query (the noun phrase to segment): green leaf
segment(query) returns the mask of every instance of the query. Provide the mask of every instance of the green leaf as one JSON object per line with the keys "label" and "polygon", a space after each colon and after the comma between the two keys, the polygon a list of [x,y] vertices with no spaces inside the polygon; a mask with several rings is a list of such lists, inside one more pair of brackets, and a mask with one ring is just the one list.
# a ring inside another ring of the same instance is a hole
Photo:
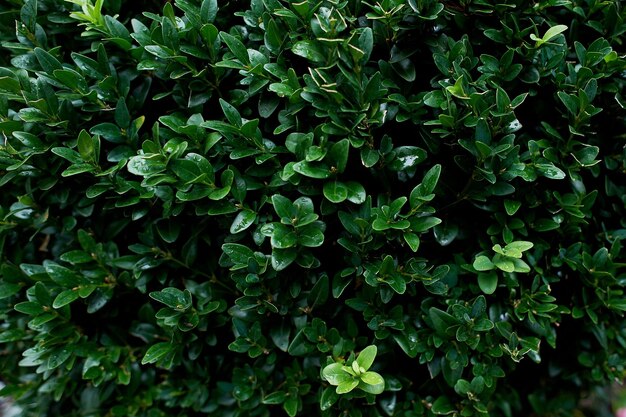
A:
{"label": "green leaf", "polygon": [[331,174],[330,170],[326,166],[319,163],[313,162],[301,161],[294,164],[293,167],[294,171],[300,174],[311,178],[320,179],[327,179]]}
{"label": "green leaf", "polygon": [[350,146],[350,141],[347,139],[343,139],[336,143],[331,146],[327,156],[329,160],[335,168],[336,172],[341,173],[345,171],[348,159],[348,155]]}
{"label": "green leaf", "polygon": [[494,293],[497,287],[498,281],[498,276],[496,272],[492,272],[488,273],[478,273],[478,284],[482,292],[488,295]]}
{"label": "green leaf", "polygon": [[415,252],[417,251],[419,247],[420,241],[419,236],[414,233],[405,233],[404,232],[403,237],[405,241],[409,246],[412,251]]}
{"label": "green leaf", "polygon": [[241,63],[245,65],[249,65],[250,61],[247,50],[244,44],[237,38],[225,32],[220,32],[219,35],[226,44],[229,49],[233,54]]}
{"label": "green leaf", "polygon": [[508,256],[514,256],[506,252],[510,251],[514,251],[520,253],[524,252],[532,248],[535,245],[531,242],[527,241],[515,241],[506,245],[504,249]]}
{"label": "green leaf", "polygon": [[54,77],[62,83],[71,89],[80,91],[81,92],[87,92],[88,88],[87,82],[83,76],[77,72],[73,70],[67,69],[61,70],[54,70],[53,73]]}
{"label": "green leaf", "polygon": [[322,392],[320,399],[320,404],[319,404],[321,411],[325,411],[329,409],[336,403],[339,398],[335,390],[330,387],[326,387]]}
{"label": "green leaf", "polygon": [[237,127],[242,127],[243,123],[242,118],[238,110],[233,106],[224,100],[220,98],[219,101],[221,107],[227,119],[228,119],[229,123]]}
{"label": "green leaf", "polygon": [[44,71],[50,75],[53,75],[54,71],[63,69],[62,65],[59,60],[52,55],[48,52],[39,47],[35,47],[34,52],[37,60]]}
{"label": "green leaf", "polygon": [[413,217],[410,221],[411,229],[413,232],[420,233],[427,231],[427,230],[436,226],[442,223],[442,220],[436,217]]}
{"label": "green leaf", "polygon": [[362,380],[360,380],[359,383],[358,388],[368,393],[376,395],[381,394],[384,390],[385,386],[384,379],[382,383],[381,383],[373,385],[366,383]]}
{"label": "green leaf", "polygon": [[329,294],[329,280],[328,275],[324,274],[319,277],[319,278],[307,296],[307,303],[310,309],[323,304],[327,301]]}
{"label": "green leaf", "polygon": [[453,242],[456,238],[459,232],[457,224],[443,223],[434,227],[433,232],[435,238],[438,243],[442,246],[446,246]]}
{"label": "green leaf", "polygon": [[203,0],[200,9],[200,15],[201,23],[204,24],[212,23],[215,19],[217,15],[218,9],[218,4],[217,0]]}
{"label": "green leaf", "polygon": [[421,185],[423,195],[425,195],[433,193],[438,182],[442,168],[440,164],[436,164],[431,168],[427,171],[423,178]]}
{"label": "green leaf", "polygon": [[359,380],[355,378],[351,377],[350,378],[350,379],[339,383],[336,389],[336,393],[339,394],[343,394],[347,393],[351,391],[359,385]]}
{"label": "green leaf", "polygon": [[9,329],[11,330],[7,330],[0,333],[0,343],[7,343],[16,342],[20,340],[25,339],[24,338],[26,334],[24,330],[20,329]]}
{"label": "green leaf", "polygon": [[18,293],[21,288],[20,284],[15,284],[4,282],[0,284],[0,300],[3,299],[8,298]]}
{"label": "green leaf", "polygon": [[37,22],[36,23],[37,13],[37,0],[25,0],[24,4],[20,10],[20,18],[21,22],[25,25],[29,32],[34,33],[36,32]]}
{"label": "green leaf", "polygon": [[323,191],[324,196],[330,201],[335,204],[340,203],[347,199],[349,191],[347,186],[343,183],[339,181],[332,181],[324,184]]}
{"label": "green leaf", "polygon": [[94,155],[95,149],[93,140],[87,131],[83,129],[79,134],[77,141],[77,147],[80,155],[84,160],[89,161],[95,161]]}
{"label": "green leaf", "polygon": [[166,169],[166,163],[160,154],[152,154],[150,155],[138,155],[131,158],[130,159],[127,164],[127,168],[130,173],[140,176],[150,176],[161,172]]}
{"label": "green leaf", "polygon": [[504,202],[505,209],[507,213],[509,216],[513,216],[518,210],[521,206],[521,202],[513,200],[509,200],[507,198]]}
{"label": "green leaf", "polygon": [[380,158],[380,154],[377,150],[371,149],[365,147],[361,149],[360,154],[362,163],[366,168],[370,168],[377,164]]}
{"label": "green leaf", "polygon": [[291,201],[285,197],[279,194],[274,194],[271,198],[274,209],[276,213],[281,219],[286,218],[290,224],[292,219],[296,216],[296,212]]}
{"label": "green leaf", "polygon": [[47,262],[45,265],[45,270],[53,281],[63,287],[68,288],[72,288],[80,284],[79,283],[76,273],[70,269],[67,268],[53,262]]}
{"label": "green leaf", "polygon": [[476,258],[473,264],[473,267],[478,271],[487,271],[491,270],[495,268],[495,266],[489,258],[483,255],[481,255]]}
{"label": "green leaf", "polygon": [[377,354],[377,349],[376,345],[369,345],[360,352],[356,360],[356,361],[359,366],[367,371],[373,363]]}
{"label": "green leaf", "polygon": [[492,260],[496,267],[501,270],[505,272],[514,272],[515,268],[515,263],[514,263],[512,258],[509,258],[505,256],[499,255],[501,254],[496,254]]}
{"label": "green leaf", "polygon": [[303,227],[298,229],[298,242],[301,246],[310,247],[318,247],[322,245],[324,241],[324,235],[322,230],[320,227],[319,222],[316,222]]}
{"label": "green leaf", "polygon": [[525,273],[527,273],[531,271],[530,267],[527,263],[520,259],[513,259],[514,267],[514,272]]}
{"label": "green leaf", "polygon": [[446,334],[449,328],[457,324],[457,320],[453,316],[446,312],[435,307],[431,307],[429,310],[429,317],[432,322],[434,328],[438,333],[442,334]]}
{"label": "green leaf", "polygon": [[280,325],[272,327],[270,330],[270,336],[275,345],[283,352],[288,352],[290,334],[291,330],[290,326],[283,320]]}
{"label": "green leaf", "polygon": [[299,237],[293,229],[280,223],[273,223],[273,228],[271,236],[271,244],[273,248],[282,249],[286,249],[295,246],[298,241]]}
{"label": "green leaf", "polygon": [[461,395],[465,396],[470,390],[470,385],[469,381],[463,379],[459,379],[456,383],[454,387],[455,391],[460,395]]}
{"label": "green leaf", "polygon": [[396,155],[395,159],[389,164],[389,169],[396,171],[404,171],[408,170],[413,167],[422,162],[426,159],[427,155],[426,151],[418,147],[412,146],[402,146],[395,149]]}
{"label": "green leaf", "polygon": [[568,94],[562,91],[558,91],[557,95],[561,101],[565,106],[570,114],[574,116],[578,114],[579,107],[579,103],[576,97]]}
{"label": "green leaf", "polygon": [[268,50],[275,54],[280,53],[281,49],[284,39],[274,19],[269,19],[265,24],[265,28],[264,43]]}
{"label": "green leaf", "polygon": [[165,357],[167,355],[174,350],[174,346],[169,342],[160,342],[153,345],[149,348],[144,356],[141,361],[142,365],[154,363]]}
{"label": "green leaf", "polygon": [[179,221],[165,220],[161,220],[157,225],[157,231],[159,235],[165,242],[170,243],[174,243],[177,239],[180,234],[181,229],[181,225]]}
{"label": "green leaf", "polygon": [[74,301],[79,298],[79,292],[73,289],[68,289],[58,294],[53,303],[53,308],[58,309]]}
{"label": "green leaf", "polygon": [[366,372],[360,375],[361,380],[367,384],[372,385],[382,385],[384,388],[384,380],[381,375],[375,372],[369,371]]}
{"label": "green leaf", "polygon": [[326,62],[326,55],[322,51],[319,45],[315,41],[309,40],[302,40],[293,44],[291,50],[294,54],[302,57],[312,62],[317,63],[322,63]]}
{"label": "green leaf", "polygon": [[347,200],[355,204],[361,204],[365,202],[367,196],[365,188],[360,183],[353,181],[349,181],[345,183],[348,191]]}
{"label": "green leaf", "polygon": [[463,75],[462,75],[455,81],[454,85],[446,87],[446,90],[455,97],[462,99],[469,99],[469,97],[465,91],[464,92],[463,83]]}
{"label": "green leaf", "polygon": [[122,128],[127,129],[130,127],[131,120],[129,111],[124,98],[121,96],[117,102],[115,110],[114,119],[117,125]]}
{"label": "green leaf", "polygon": [[240,211],[233,221],[231,225],[229,230],[231,234],[239,233],[249,228],[253,224],[256,219],[257,215],[254,211],[247,209],[243,209],[245,210]]}
{"label": "green leaf", "polygon": [[79,164],[84,162],[79,153],[71,149],[63,147],[56,147],[51,149],[51,152],[65,159],[74,164]]}
{"label": "green leaf", "polygon": [[325,366],[322,371],[322,377],[330,384],[335,386],[339,384],[353,379],[354,378],[343,369],[343,365],[340,363],[332,363],[332,364]]}
{"label": "green leaf", "polygon": [[254,254],[252,250],[246,246],[240,244],[234,243],[225,243],[222,247],[223,252],[229,257],[231,261],[237,265],[243,265],[247,267],[248,263],[248,260],[254,256]]}
{"label": "green leaf", "polygon": [[40,149],[45,149],[46,145],[36,136],[27,132],[15,131],[11,134],[17,139],[24,145],[30,148],[39,150]]}
{"label": "green leaf", "polygon": [[547,30],[545,34],[540,39],[534,34],[530,34],[531,40],[536,41],[536,48],[547,42],[551,40],[569,28],[565,25],[555,25]]}
{"label": "green leaf", "polygon": [[186,289],[183,291],[173,287],[167,287],[162,290],[149,293],[149,297],[164,304],[172,309],[179,311],[186,311],[192,306],[192,297],[190,292]]}
{"label": "green leaf", "polygon": [[290,417],[294,417],[297,415],[300,404],[301,401],[299,397],[294,397],[292,396],[287,398],[285,402],[283,404],[283,408],[288,415]]}
{"label": "green leaf", "polygon": [[14,305],[14,310],[20,312],[24,314],[31,315],[35,316],[44,312],[44,307],[39,303],[26,301],[28,302],[21,302]]}
{"label": "green leaf", "polygon": [[284,391],[276,391],[266,396],[262,399],[262,403],[265,404],[281,404],[284,402],[287,395]]}
{"label": "green leaf", "polygon": [[283,270],[287,267],[294,262],[297,256],[297,252],[293,247],[288,249],[273,249],[271,256],[271,264],[273,268],[277,271]]}
{"label": "green leaf", "polygon": [[439,396],[432,404],[431,411],[436,415],[449,415],[457,412],[458,411],[454,406],[450,400],[445,396]]}

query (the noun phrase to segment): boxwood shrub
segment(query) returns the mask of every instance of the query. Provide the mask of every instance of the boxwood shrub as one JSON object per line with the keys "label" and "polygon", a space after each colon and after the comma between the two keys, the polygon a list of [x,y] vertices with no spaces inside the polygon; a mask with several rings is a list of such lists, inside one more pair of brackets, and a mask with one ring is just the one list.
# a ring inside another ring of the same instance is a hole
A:
{"label": "boxwood shrub", "polygon": [[567,416],[606,415],[609,406],[583,411],[602,388],[626,377],[626,251],[626,107],[625,8],[615,0],[229,0],[122,1],[118,0],[6,0],[0,3],[0,255],[0,373],[5,385],[0,394],[21,406],[23,416],[145,417],[176,416]]}

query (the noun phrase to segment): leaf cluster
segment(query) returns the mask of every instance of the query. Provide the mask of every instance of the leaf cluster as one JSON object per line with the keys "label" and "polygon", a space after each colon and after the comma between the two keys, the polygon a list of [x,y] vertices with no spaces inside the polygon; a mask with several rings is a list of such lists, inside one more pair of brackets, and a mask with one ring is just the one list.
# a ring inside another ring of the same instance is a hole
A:
{"label": "leaf cluster", "polygon": [[581,397],[626,377],[625,264],[626,215],[625,8],[617,1],[583,0],[380,0],[252,0],[248,2],[189,0],[126,2],[119,0],[11,0],[0,3],[0,376],[4,383],[0,396],[11,398],[26,417],[295,416],[556,416],[603,415],[601,410],[582,410]]}

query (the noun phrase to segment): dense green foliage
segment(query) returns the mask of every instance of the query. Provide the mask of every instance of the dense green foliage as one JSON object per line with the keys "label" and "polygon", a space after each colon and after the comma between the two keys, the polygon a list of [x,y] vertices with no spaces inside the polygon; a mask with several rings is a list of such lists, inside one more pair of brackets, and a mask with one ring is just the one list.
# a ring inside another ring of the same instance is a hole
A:
{"label": "dense green foliage", "polygon": [[6,0],[0,2],[0,231],[0,375],[6,384],[0,395],[15,398],[27,416],[143,417],[176,416],[573,416],[590,391],[626,377],[626,248],[626,107],[625,10],[618,0],[298,0],[174,0],[170,1]]}

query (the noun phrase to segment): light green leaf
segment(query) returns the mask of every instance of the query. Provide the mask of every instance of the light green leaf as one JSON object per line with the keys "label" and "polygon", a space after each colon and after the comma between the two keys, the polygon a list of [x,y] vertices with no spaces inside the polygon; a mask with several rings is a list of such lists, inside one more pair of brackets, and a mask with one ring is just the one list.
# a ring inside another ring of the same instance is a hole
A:
{"label": "light green leaf", "polygon": [[531,271],[531,269],[529,265],[524,261],[520,259],[513,259],[514,267],[514,272],[525,273],[527,273]]}
{"label": "light green leaf", "polygon": [[495,267],[491,260],[487,257],[483,255],[479,255],[475,260],[473,264],[473,266],[476,270],[481,271],[488,271],[494,269]]}
{"label": "light green leaf", "polygon": [[507,251],[514,251],[523,252],[529,250],[535,245],[531,242],[527,241],[514,241],[505,246],[504,250]]}
{"label": "light green leaf", "polygon": [[323,368],[322,373],[322,377],[328,382],[332,385],[338,385],[343,382],[353,379],[351,375],[347,374],[343,369],[343,364],[336,362],[338,363],[333,363]]}
{"label": "light green leaf", "polygon": [[371,367],[377,354],[377,349],[376,345],[370,345],[363,349],[358,356],[356,360],[359,366],[367,371]]}
{"label": "light green leaf", "polygon": [[384,381],[383,377],[379,374],[375,372],[371,371],[368,371],[360,375],[361,380],[370,385],[378,385],[382,384],[384,387]]}
{"label": "light green leaf", "polygon": [[358,388],[368,393],[376,395],[382,393],[384,390],[385,386],[384,379],[382,383],[374,384],[369,384],[361,380],[358,386]]}
{"label": "light green leaf", "polygon": [[343,394],[347,393],[351,391],[359,385],[359,380],[351,377],[351,379],[346,381],[342,382],[337,386],[336,391],[337,394]]}
{"label": "light green leaf", "polygon": [[534,34],[530,34],[531,40],[536,41],[536,48],[547,42],[551,40],[569,28],[565,25],[555,25],[547,30],[543,36],[539,38]]}
{"label": "light green leaf", "polygon": [[506,257],[498,254],[494,256],[493,261],[496,267],[503,271],[508,272],[514,272],[515,268],[515,265],[512,258]]}
{"label": "light green leaf", "polygon": [[462,99],[469,99],[469,97],[463,88],[463,75],[456,80],[454,85],[446,87],[446,90],[455,97]]}

